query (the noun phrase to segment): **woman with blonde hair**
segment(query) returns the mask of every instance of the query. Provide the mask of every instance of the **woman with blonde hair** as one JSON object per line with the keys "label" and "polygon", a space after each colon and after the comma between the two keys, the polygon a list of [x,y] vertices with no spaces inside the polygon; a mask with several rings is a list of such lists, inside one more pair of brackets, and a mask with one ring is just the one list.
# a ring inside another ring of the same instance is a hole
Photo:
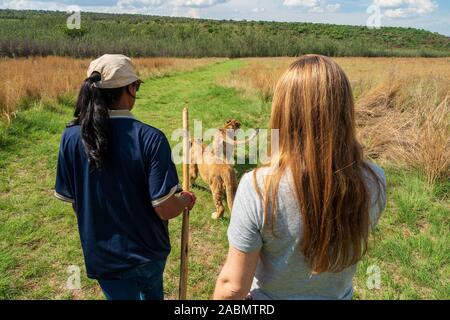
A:
{"label": "woman with blonde hair", "polygon": [[278,82],[274,95],[270,125],[271,129],[279,130],[279,149],[272,157],[277,161],[245,175],[242,179],[236,196],[228,235],[230,246],[228,257],[217,282],[214,299],[242,299],[249,297],[256,300],[269,299],[351,299],[353,295],[352,280],[355,274],[357,264],[366,253],[369,234],[376,224],[385,206],[386,198],[386,183],[383,170],[375,165],[364,160],[362,148],[356,137],[354,100],[349,80],[341,68],[330,58],[317,55],[307,55],[292,64]]}

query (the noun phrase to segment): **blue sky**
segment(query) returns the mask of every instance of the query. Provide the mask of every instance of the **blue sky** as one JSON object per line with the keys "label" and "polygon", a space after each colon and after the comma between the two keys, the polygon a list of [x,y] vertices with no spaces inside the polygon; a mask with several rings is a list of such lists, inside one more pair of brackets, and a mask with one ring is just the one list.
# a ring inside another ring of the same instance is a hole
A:
{"label": "blue sky", "polygon": [[135,13],[171,16],[183,16],[215,19],[297,21],[360,25],[366,25],[368,19],[373,12],[367,13],[368,8],[380,8],[381,26],[397,26],[421,28],[450,36],[450,1],[446,0],[310,0],[155,0],[100,0],[96,1],[78,0],[0,0],[0,8],[61,10],[62,11],[75,10],[77,5],[83,11]]}

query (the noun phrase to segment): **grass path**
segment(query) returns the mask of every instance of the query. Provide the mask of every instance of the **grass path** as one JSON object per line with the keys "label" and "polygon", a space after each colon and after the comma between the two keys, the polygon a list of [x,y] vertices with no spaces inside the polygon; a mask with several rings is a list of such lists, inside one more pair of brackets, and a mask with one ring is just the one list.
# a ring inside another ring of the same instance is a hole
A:
{"label": "grass path", "polygon": [[[96,282],[87,280],[74,215],[70,207],[53,198],[54,177],[60,136],[73,111],[66,100],[56,105],[41,103],[28,104],[8,129],[0,127],[0,299],[103,299]],[[377,298],[405,299],[420,298],[449,298],[449,216],[448,183],[427,188],[422,177],[414,172],[387,169],[390,190],[389,206],[373,238],[369,255],[360,265],[356,282],[356,298]],[[245,63],[238,60],[230,60],[203,67],[191,72],[178,73],[160,78],[147,80],[142,87],[134,114],[140,119],[163,130],[170,140],[172,131],[180,127],[182,107],[187,104],[190,108],[191,124],[194,119],[202,120],[204,128],[219,127],[229,118],[236,118],[242,121],[244,127],[265,127],[267,122],[269,105],[246,99],[237,91],[221,86],[221,81]],[[209,219],[214,209],[210,195],[203,183],[193,189],[199,196],[199,203],[191,217],[191,250],[188,298],[209,299],[216,279],[227,250],[226,231],[230,216],[219,222]],[[165,277],[167,298],[172,299],[176,297],[179,269],[179,241],[181,218],[170,223],[173,250],[169,259]],[[82,290],[68,290],[65,285],[69,275],[67,269],[71,265],[81,266]],[[381,290],[369,290],[366,285],[367,267],[377,265],[381,272]],[[240,172],[249,168],[238,168]]]}
{"label": "grass path", "polygon": [[[204,130],[223,126],[226,120],[233,118],[240,119],[245,127],[263,125],[266,119],[262,115],[262,106],[247,100],[243,100],[234,89],[220,87],[220,81],[228,76],[232,70],[239,68],[243,63],[239,61],[229,61],[209,67],[203,68],[195,72],[181,74],[175,77],[169,77],[147,81],[140,94],[140,99],[137,105],[135,113],[138,118],[163,130],[170,140],[172,132],[181,127],[181,117],[183,106],[188,105],[190,109],[190,125],[192,129],[194,120],[202,120]],[[199,186],[193,189],[199,197],[198,204],[191,216],[191,249],[189,287],[188,297],[205,299],[209,298],[214,287],[215,281],[226,253],[227,244],[226,237],[226,231],[230,217],[218,222],[210,220],[211,213],[215,210],[207,186],[199,181]],[[168,262],[166,274],[166,290],[170,299],[176,297],[178,282],[180,249],[179,247],[181,228],[180,218],[171,223],[171,235],[173,250]]]}

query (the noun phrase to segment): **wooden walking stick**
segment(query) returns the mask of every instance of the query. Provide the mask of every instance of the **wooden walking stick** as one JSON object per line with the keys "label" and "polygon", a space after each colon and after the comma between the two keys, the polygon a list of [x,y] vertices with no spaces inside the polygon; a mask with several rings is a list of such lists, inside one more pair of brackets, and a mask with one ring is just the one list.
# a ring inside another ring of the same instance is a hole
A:
{"label": "wooden walking stick", "polygon": [[[182,230],[181,243],[181,261],[180,272],[179,295],[179,300],[186,300],[187,289],[188,269],[189,238],[189,211],[186,207],[183,214]],[[183,140],[183,190],[188,192],[190,186],[189,175],[190,151],[190,143],[188,108],[186,107],[183,111],[183,129],[184,133]]]}

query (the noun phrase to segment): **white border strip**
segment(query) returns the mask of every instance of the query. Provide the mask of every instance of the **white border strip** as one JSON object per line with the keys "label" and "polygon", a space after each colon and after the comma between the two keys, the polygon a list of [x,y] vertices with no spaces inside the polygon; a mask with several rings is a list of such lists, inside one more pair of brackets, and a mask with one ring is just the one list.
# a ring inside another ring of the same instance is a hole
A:
{"label": "white border strip", "polygon": [[180,187],[181,186],[177,185],[170,190],[169,194],[159,199],[152,201],[152,203],[153,207],[157,207],[164,203],[166,201],[174,195],[180,188]]}
{"label": "white border strip", "polygon": [[129,111],[127,110],[109,110],[109,115],[110,119],[135,119],[134,115]]}
{"label": "white border strip", "polygon": [[55,191],[54,194],[55,197],[60,200],[66,202],[74,204],[75,202],[75,200],[68,198],[59,194]]}

